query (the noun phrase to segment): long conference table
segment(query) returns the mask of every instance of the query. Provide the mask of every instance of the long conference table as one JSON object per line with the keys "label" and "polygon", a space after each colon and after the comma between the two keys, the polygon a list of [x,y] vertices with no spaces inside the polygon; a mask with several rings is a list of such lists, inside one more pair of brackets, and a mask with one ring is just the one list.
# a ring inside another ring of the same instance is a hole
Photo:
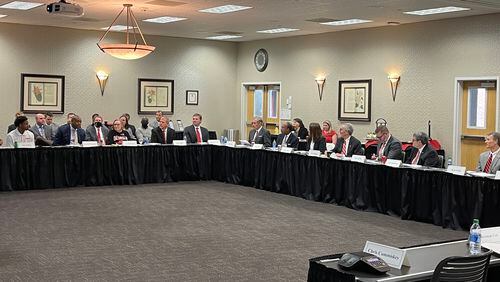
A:
{"label": "long conference table", "polygon": [[110,146],[85,148],[81,147],[44,147],[32,149],[0,149],[0,191],[11,191],[85,186],[130,185],[184,181],[212,180],[255,188],[321,202],[335,204],[358,210],[376,212],[396,216],[402,219],[430,223],[452,229],[468,229],[474,217],[479,218],[482,227],[500,226],[500,181],[486,178],[455,175],[437,170],[424,170],[409,168],[398,168],[340,160],[262,150],[212,145],[191,145],[185,146],[157,145],[132,147]]}

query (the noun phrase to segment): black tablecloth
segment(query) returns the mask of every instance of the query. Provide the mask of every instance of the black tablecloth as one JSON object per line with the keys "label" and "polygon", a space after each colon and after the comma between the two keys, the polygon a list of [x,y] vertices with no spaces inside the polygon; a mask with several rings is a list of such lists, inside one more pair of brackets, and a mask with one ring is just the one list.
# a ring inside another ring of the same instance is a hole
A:
{"label": "black tablecloth", "polygon": [[252,187],[264,190],[291,195],[311,200],[337,204],[358,210],[371,211],[397,216],[405,219],[430,223],[455,229],[468,229],[473,218],[479,218],[482,227],[500,226],[500,182],[490,179],[452,175],[441,171],[429,171],[364,164],[353,162],[266,151],[205,145],[184,146],[107,147],[91,148],[0,149],[0,191],[7,191],[82,186],[127,185],[193,180],[213,180]]}

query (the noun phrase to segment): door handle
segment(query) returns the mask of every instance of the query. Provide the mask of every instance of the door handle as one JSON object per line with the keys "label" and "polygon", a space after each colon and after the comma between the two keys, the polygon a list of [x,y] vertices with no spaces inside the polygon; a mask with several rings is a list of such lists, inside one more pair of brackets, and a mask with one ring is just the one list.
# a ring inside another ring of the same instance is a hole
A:
{"label": "door handle", "polygon": [[482,135],[461,135],[461,139],[464,140],[477,140],[484,141],[484,136]]}

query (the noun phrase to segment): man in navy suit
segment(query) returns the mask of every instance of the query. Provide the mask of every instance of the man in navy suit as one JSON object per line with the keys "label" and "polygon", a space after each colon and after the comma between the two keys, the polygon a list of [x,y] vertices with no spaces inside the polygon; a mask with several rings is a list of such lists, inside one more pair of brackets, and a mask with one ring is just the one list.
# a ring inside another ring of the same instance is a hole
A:
{"label": "man in navy suit", "polygon": [[280,145],[286,147],[291,147],[295,149],[299,148],[298,147],[299,141],[298,137],[294,134],[292,133],[293,129],[293,125],[289,122],[283,122],[281,125],[281,132],[282,132],[277,138],[277,145]]}
{"label": "man in navy suit", "polygon": [[71,119],[70,123],[63,125],[59,127],[54,140],[53,145],[57,146],[72,145],[77,145],[82,143],[85,139],[85,131],[81,127],[81,118],[75,114]]}
{"label": "man in navy suit", "polygon": [[409,157],[407,158],[406,163],[410,164],[426,166],[431,167],[440,167],[440,160],[436,151],[429,143],[429,138],[427,134],[423,132],[418,132],[413,134],[412,143],[413,141],[413,148],[411,152]]}

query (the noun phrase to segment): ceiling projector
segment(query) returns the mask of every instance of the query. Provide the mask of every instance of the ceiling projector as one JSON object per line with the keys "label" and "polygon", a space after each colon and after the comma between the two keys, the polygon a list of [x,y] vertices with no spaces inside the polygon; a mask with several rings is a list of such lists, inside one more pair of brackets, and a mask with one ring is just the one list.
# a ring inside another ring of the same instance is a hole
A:
{"label": "ceiling projector", "polygon": [[61,1],[49,4],[46,7],[48,13],[51,14],[61,15],[65,16],[74,17],[78,17],[83,16],[84,12],[83,8],[79,5],[74,3],[69,3],[64,0],[61,0]]}

